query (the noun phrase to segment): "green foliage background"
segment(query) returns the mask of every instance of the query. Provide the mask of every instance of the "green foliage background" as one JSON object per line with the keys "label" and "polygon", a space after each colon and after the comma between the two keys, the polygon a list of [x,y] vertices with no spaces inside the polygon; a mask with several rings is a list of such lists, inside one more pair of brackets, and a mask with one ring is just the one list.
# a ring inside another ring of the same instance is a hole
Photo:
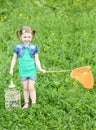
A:
{"label": "green foliage background", "polygon": [[[39,56],[43,68],[47,70],[71,70],[75,68],[87,65],[91,66],[94,77],[94,81],[96,76],[95,72],[96,50],[96,0],[62,0],[64,1],[56,0],[21,0],[17,1],[13,0],[0,0],[0,100],[0,130],[63,130],[96,130],[96,93],[95,82],[92,90],[85,89],[79,82],[75,80],[70,78],[70,73],[55,73],[42,75],[38,73],[38,79],[36,84],[37,98],[37,105],[25,110],[19,109],[6,110],[4,104],[5,106],[5,98],[4,100],[5,89],[7,89],[10,83],[11,78],[9,74],[10,65],[13,54],[13,46],[19,42],[16,36],[16,30],[22,26],[22,25],[26,25],[30,26],[36,30],[36,35],[33,43],[38,45],[40,48]],[[14,82],[21,93],[21,100],[22,106],[24,101],[23,98],[23,91],[18,72],[18,64],[16,64],[13,78]]]}

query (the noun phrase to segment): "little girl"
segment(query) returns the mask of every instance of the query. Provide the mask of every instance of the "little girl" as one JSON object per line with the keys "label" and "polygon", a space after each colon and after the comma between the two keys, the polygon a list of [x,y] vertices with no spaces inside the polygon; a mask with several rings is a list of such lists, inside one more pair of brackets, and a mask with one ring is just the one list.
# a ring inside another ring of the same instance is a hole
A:
{"label": "little girl", "polygon": [[29,106],[29,95],[32,101],[32,105],[35,104],[36,104],[36,94],[35,87],[34,87],[37,76],[37,69],[42,73],[43,73],[47,72],[43,69],[42,68],[39,60],[38,53],[38,47],[32,43],[31,42],[34,37],[35,33],[35,30],[34,30],[27,26],[23,26],[19,31],[18,29],[16,33],[17,35],[21,40],[23,42],[15,46],[14,47],[14,53],[11,64],[10,71],[10,75],[13,76],[13,70],[16,63],[17,58],[18,58],[19,64],[19,72],[21,80],[23,85],[24,91],[24,99],[25,103],[23,107],[24,108],[22,109],[30,107]]}

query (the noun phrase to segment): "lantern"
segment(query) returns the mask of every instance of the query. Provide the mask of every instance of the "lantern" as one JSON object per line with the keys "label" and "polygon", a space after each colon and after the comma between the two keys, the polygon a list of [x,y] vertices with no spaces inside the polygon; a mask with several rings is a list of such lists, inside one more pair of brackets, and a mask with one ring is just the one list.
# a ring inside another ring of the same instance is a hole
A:
{"label": "lantern", "polygon": [[21,105],[20,94],[19,90],[16,89],[15,85],[14,85],[12,80],[11,79],[11,84],[9,86],[8,90],[5,91],[5,107],[6,109],[17,108],[21,108]]}

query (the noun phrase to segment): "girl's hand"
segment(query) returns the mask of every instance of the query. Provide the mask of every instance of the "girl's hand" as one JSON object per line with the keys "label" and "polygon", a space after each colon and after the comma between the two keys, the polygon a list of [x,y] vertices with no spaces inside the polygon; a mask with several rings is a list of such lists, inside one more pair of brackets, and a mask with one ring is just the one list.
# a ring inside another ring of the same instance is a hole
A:
{"label": "girl's hand", "polygon": [[12,77],[13,75],[13,69],[10,69],[10,72],[9,72]]}
{"label": "girl's hand", "polygon": [[42,69],[39,70],[39,71],[44,74],[46,73],[46,70]]}

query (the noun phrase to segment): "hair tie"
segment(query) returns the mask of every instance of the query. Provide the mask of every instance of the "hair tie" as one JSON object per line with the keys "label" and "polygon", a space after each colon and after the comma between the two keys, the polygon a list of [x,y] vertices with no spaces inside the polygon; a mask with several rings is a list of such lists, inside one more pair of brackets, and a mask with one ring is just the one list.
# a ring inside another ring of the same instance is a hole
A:
{"label": "hair tie", "polygon": [[22,30],[22,34],[26,33],[26,30]]}

